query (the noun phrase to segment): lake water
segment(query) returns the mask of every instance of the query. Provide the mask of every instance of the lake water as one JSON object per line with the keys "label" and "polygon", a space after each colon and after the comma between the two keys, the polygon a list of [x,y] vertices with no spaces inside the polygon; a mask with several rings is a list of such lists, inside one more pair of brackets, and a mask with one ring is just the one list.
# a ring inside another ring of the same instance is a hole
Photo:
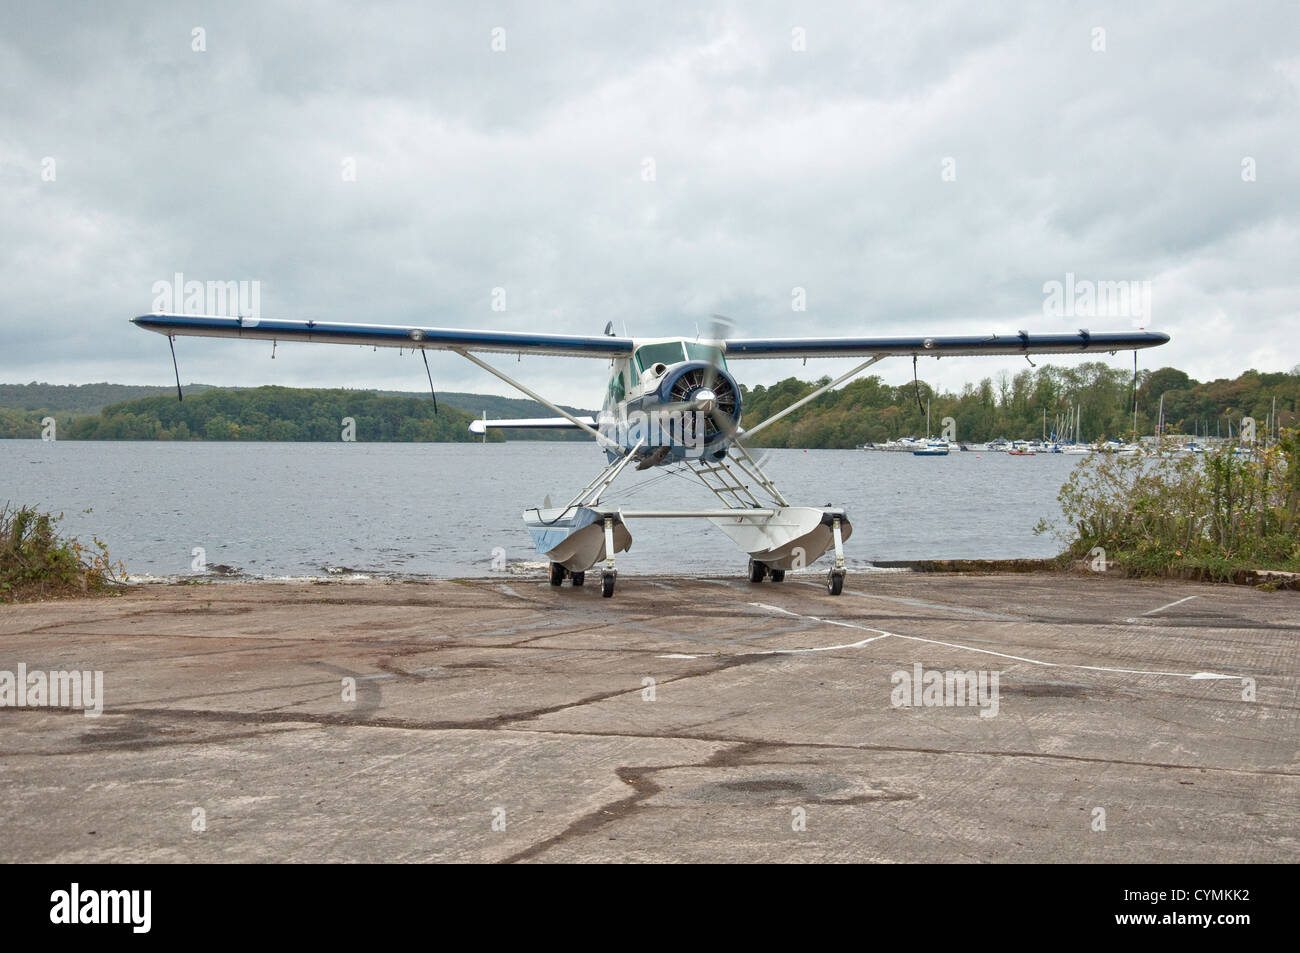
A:
{"label": "lake water", "polygon": [[[195,547],[204,549],[207,561],[265,577],[323,576],[340,570],[434,576],[485,575],[495,547],[503,548],[509,563],[538,561],[520,514],[549,494],[556,506],[567,502],[601,469],[605,457],[592,446],[573,443],[446,444],[97,442],[0,440],[0,499],[65,513],[64,530],[81,537],[100,536],[134,576],[189,575]],[[966,452],[932,459],[897,453],[825,450],[772,450],[763,457],[764,466],[791,504],[847,506],[855,531],[845,547],[851,566],[896,559],[1044,557],[1060,551],[1058,540],[1031,532],[1039,518],[1061,519],[1056,495],[1078,457]],[[632,549],[618,558],[621,572],[744,572],[746,557],[706,521],[634,521]],[[693,476],[626,471],[604,500],[641,508],[716,508],[717,501]]]}

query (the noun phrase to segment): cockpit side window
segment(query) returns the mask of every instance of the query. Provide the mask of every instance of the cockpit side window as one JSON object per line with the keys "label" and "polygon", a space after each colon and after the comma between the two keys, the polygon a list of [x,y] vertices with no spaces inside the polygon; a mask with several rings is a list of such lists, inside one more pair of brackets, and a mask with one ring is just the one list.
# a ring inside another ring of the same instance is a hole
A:
{"label": "cockpit side window", "polygon": [[668,365],[680,363],[684,360],[683,342],[677,341],[643,346],[636,351],[636,358],[639,368],[642,373],[657,363]]}
{"label": "cockpit side window", "polygon": [[626,392],[623,373],[620,369],[611,379],[609,385],[608,395],[612,403],[617,403],[623,400]]}

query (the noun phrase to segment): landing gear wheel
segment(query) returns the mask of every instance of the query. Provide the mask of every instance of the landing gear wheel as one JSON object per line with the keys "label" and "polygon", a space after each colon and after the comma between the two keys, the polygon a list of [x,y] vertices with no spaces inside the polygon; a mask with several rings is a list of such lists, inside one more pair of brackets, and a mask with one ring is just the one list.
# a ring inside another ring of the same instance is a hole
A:
{"label": "landing gear wheel", "polygon": [[774,569],[770,571],[770,577],[773,582],[783,582],[785,577],[785,570],[778,570]]}
{"label": "landing gear wheel", "polygon": [[614,591],[616,576],[616,572],[610,571],[602,573],[601,581],[602,587],[601,596],[607,598],[612,596]]}
{"label": "landing gear wheel", "polygon": [[557,587],[561,585],[566,574],[566,570],[562,564],[554,562],[550,563],[550,585]]}
{"label": "landing gear wheel", "polygon": [[750,583],[761,583],[766,577],[768,573],[768,568],[765,563],[750,558],[748,565],[748,575]]}
{"label": "landing gear wheel", "polygon": [[571,572],[572,585],[575,587],[583,587],[585,580],[585,572]]}
{"label": "landing gear wheel", "polygon": [[829,595],[836,596],[841,595],[845,574],[845,570],[831,570],[828,579],[827,587]]}

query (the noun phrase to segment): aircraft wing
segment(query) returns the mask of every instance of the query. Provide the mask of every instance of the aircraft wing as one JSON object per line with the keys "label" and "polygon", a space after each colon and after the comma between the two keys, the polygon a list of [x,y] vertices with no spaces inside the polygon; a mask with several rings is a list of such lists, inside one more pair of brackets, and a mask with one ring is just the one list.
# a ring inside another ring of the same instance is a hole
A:
{"label": "aircraft wing", "polygon": [[[489,429],[579,429],[577,424],[564,417],[552,418],[508,419],[475,419],[470,422],[469,430],[472,434],[481,435]],[[597,421],[592,416],[576,415],[576,419],[592,427],[596,427]]]}
{"label": "aircraft wing", "polygon": [[[201,336],[504,353],[529,353],[606,359],[631,356],[635,345],[632,338],[602,335],[588,336],[333,322],[298,321],[173,314],[145,314],[131,319],[137,326],[169,336]],[[1141,331],[1093,333],[1083,330],[1068,333],[1030,334],[1026,332],[960,336],[729,339],[724,343],[727,359],[819,358],[886,356],[959,356],[1105,352],[1158,346],[1170,340],[1167,334]]]}
{"label": "aircraft wing", "polygon": [[439,328],[410,325],[382,325],[332,322],[298,321],[155,313],[137,316],[130,320],[137,326],[169,336],[197,336],[366,345],[375,346],[509,353],[536,353],[571,357],[610,358],[630,356],[633,349],[632,339],[607,336],[586,336]]}
{"label": "aircraft wing", "polygon": [[1031,334],[1024,332],[964,336],[729,339],[724,351],[728,360],[745,359],[862,357],[879,356],[947,356],[1018,355],[1030,353],[1057,353],[1064,354],[1129,350],[1158,346],[1169,341],[1168,334],[1141,331],[1096,333],[1081,330],[1067,333]]}

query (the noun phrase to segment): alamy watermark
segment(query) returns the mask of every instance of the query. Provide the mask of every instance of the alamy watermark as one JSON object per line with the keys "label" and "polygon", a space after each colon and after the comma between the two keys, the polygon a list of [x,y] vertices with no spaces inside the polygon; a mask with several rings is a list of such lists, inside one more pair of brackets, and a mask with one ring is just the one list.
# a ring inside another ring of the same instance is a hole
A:
{"label": "alamy watermark", "polygon": [[202,281],[186,280],[184,274],[177,271],[170,281],[164,280],[155,281],[152,286],[153,301],[152,308],[155,313],[180,313],[240,317],[246,325],[257,323],[261,319],[260,280]]}
{"label": "alamy watermark", "polygon": [[624,446],[630,447],[642,442],[646,448],[681,446],[686,457],[698,457],[703,455],[708,437],[707,426],[709,415],[700,411],[627,411],[621,408],[622,412],[617,416],[602,421],[602,432]]}
{"label": "alamy watermark", "polygon": [[52,924],[115,924],[130,925],[134,933],[148,933],[151,928],[151,890],[103,890],[83,889],[78,882],[72,882],[69,890],[56,890],[50,895],[51,907],[49,917]]}
{"label": "alamy watermark", "polygon": [[999,671],[924,671],[920,663],[915,663],[911,671],[899,670],[892,673],[891,706],[896,707],[980,707],[979,718],[996,717],[999,709]]}
{"label": "alamy watermark", "polygon": [[1043,312],[1046,317],[1130,318],[1136,321],[1148,322],[1151,317],[1151,282],[1147,280],[1098,281],[1089,279],[1077,279],[1073,272],[1067,272],[1063,281],[1049,280],[1043,284]]}
{"label": "alamy watermark", "polygon": [[83,710],[86,717],[98,717],[103,712],[103,671],[28,671],[25,663],[18,663],[17,672],[0,669],[0,707],[59,707]]}

